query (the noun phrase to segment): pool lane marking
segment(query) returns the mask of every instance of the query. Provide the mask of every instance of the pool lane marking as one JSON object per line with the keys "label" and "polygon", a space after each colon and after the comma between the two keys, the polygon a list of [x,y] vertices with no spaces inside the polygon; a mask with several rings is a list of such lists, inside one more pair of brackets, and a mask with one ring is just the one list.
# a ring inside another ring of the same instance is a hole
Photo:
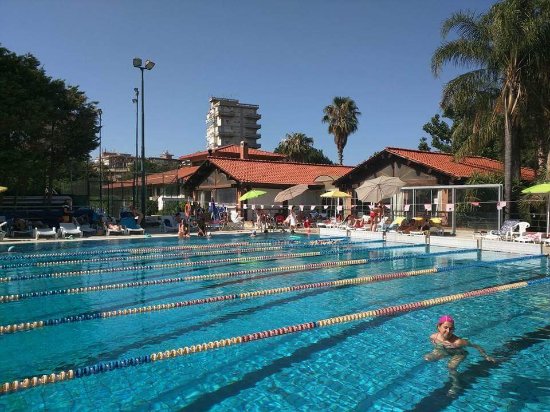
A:
{"label": "pool lane marking", "polygon": [[[176,259],[180,258],[184,259],[212,255],[219,255],[235,253],[241,254],[265,251],[283,250],[289,248],[297,248],[332,247],[339,247],[344,245],[348,246],[352,244],[350,243],[322,242],[324,243],[304,244],[300,244],[292,243],[283,245],[247,248],[226,249],[202,251],[195,251],[191,253],[171,253],[142,255],[118,256],[70,260],[32,262],[18,263],[13,263],[0,265],[0,269],[10,269],[28,267],[47,267],[100,262],[123,261],[154,260],[153,259],[165,258]],[[381,240],[376,243],[384,242]],[[1,281],[5,278],[0,278]]]}
{"label": "pool lane marking", "polygon": [[[236,242],[201,245],[189,245],[167,246],[152,248],[127,248],[89,251],[67,252],[44,253],[26,254],[16,254],[0,255],[0,261],[7,260],[20,260],[32,258],[60,257],[69,256],[97,255],[123,253],[153,253],[174,250],[187,250],[206,249],[251,246],[267,246],[277,244],[313,244],[316,242],[322,242],[331,241],[335,243],[353,243],[341,238],[325,238],[317,240],[303,242],[294,240],[280,240],[256,242]],[[360,243],[374,242],[379,240],[365,241]]]}
{"label": "pool lane marking", "polygon": [[197,266],[202,266],[221,263],[244,263],[260,261],[279,260],[285,259],[304,258],[343,253],[388,250],[421,247],[426,247],[425,243],[408,245],[387,246],[372,248],[357,248],[339,245],[335,245],[330,249],[313,252],[287,253],[275,255],[269,255],[246,257],[215,259],[187,262],[127,266],[121,267],[91,269],[40,274],[28,275],[19,275],[4,277],[0,277],[0,283],[16,281],[51,278],[74,277],[88,275],[100,275],[108,273],[121,272],[125,272],[135,270],[149,270],[165,268],[175,268]]}
{"label": "pool lane marking", "polygon": [[363,277],[293,285],[285,287],[259,290],[234,294],[195,299],[184,301],[106,311],[73,315],[55,319],[22,322],[15,324],[0,326],[0,334],[11,333],[76,322],[105,318],[109,318],[167,310],[226,301],[261,297],[290,292],[312,289],[338,287],[386,281],[427,274],[440,273],[483,266],[488,263],[495,264],[501,264],[534,259],[533,255],[515,258],[510,258],[487,262],[474,263],[463,265],[454,265],[443,267],[436,267],[411,271],[372,275]]}
{"label": "pool lane marking", "polygon": [[478,297],[550,282],[550,276],[534,280],[515,282],[481,289],[477,289],[457,294],[444,296],[410,303],[350,314],[268,330],[188,346],[156,352],[148,355],[144,355],[120,360],[102,362],[93,365],[21,379],[3,383],[0,387],[0,394],[5,394],[34,387],[83,377],[132,366],[169,359],[192,354],[254,341],[303,331],[382,316],[390,316],[400,313],[416,310],[469,298]]}
{"label": "pool lane marking", "polygon": [[332,267],[355,265],[412,258],[418,258],[472,252],[477,252],[477,249],[463,249],[459,250],[415,255],[405,255],[384,257],[380,257],[369,259],[361,259],[298,265],[262,268],[252,269],[208,275],[192,276],[169,278],[102,285],[75,288],[30,292],[20,294],[4,295],[0,295],[0,304],[18,301],[24,299],[55,295],[78,294],[110,290],[114,290],[145,286],[169,284],[174,283],[224,278],[263,273],[289,273],[306,271],[314,269]]}
{"label": "pool lane marking", "polygon": [[411,271],[372,275],[364,277],[300,284],[284,287],[270,289],[266,289],[227,295],[196,299],[184,301],[138,307],[70,316],[42,321],[37,321],[23,322],[16,324],[0,326],[0,334],[11,333],[39,328],[47,326],[53,326],[62,324],[102,318],[107,318],[146,313],[157,311],[174,309],[178,308],[225,301],[262,297],[272,295],[317,288],[325,288],[338,287],[385,281],[419,275],[436,273],[438,268],[429,268]]}

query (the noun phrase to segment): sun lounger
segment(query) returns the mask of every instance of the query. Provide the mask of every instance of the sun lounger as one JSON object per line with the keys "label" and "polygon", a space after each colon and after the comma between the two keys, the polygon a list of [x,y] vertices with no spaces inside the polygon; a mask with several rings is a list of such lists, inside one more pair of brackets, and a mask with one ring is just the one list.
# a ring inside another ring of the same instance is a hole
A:
{"label": "sun lounger", "polygon": [[[31,226],[30,222],[27,221],[22,219],[15,219],[17,222],[12,223],[12,225],[9,231],[10,236],[13,238],[20,236],[27,236],[31,237],[33,235],[34,231],[33,227]],[[17,223],[24,222],[21,226]]]}
{"label": "sun lounger", "polygon": [[34,227],[33,237],[37,240],[41,237],[52,237],[52,236],[56,239],[58,238],[58,234],[55,227],[52,228],[48,227]]}
{"label": "sun lounger", "polygon": [[503,240],[512,239],[512,232],[516,226],[520,223],[519,220],[510,219],[503,222],[502,227],[498,230],[492,230],[482,237],[483,239],[492,240]]}
{"label": "sun lounger", "polygon": [[60,223],[59,226],[58,233],[58,237],[63,238],[71,236],[75,236],[82,237],[84,233],[80,230],[80,226],[74,223]]}
{"label": "sun lounger", "polygon": [[80,226],[80,230],[82,231],[84,236],[91,236],[96,234],[97,232],[97,230],[93,228],[88,224],[84,224]]}
{"label": "sun lounger", "polygon": [[105,226],[105,231],[107,236],[109,236],[113,234],[116,235],[123,235],[124,233],[124,229],[122,229],[120,225],[109,224]]}
{"label": "sun lounger", "polygon": [[178,232],[178,225],[174,217],[175,216],[167,215],[165,216],[161,216],[161,229],[164,233],[173,232]]}
{"label": "sun lounger", "polygon": [[130,235],[134,233],[140,234],[144,234],[144,229],[139,225],[138,225],[133,217],[125,217],[120,220],[120,223],[124,230],[126,235]]}
{"label": "sun lounger", "polygon": [[7,232],[4,230],[7,225],[7,223],[6,221],[2,221],[1,223],[0,221],[0,241],[3,240]]}
{"label": "sun lounger", "polygon": [[525,233],[524,235],[514,238],[513,241],[525,243],[539,243],[541,242],[542,234],[540,233]]}

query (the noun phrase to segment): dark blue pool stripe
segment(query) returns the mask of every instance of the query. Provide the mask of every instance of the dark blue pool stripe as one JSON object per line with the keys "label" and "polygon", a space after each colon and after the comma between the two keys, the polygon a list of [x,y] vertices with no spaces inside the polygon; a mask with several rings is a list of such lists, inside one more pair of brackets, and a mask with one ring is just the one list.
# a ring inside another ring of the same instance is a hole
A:
{"label": "dark blue pool stripe", "polygon": [[[367,252],[371,251],[388,250],[422,247],[427,247],[423,244],[413,244],[409,245],[386,246],[370,248],[346,248],[343,250],[337,245],[331,245],[329,250],[319,251],[319,254],[314,256],[303,256],[294,258],[309,258],[328,255],[347,253]],[[65,273],[69,274],[73,272],[68,272],[58,272],[39,274],[9,276],[0,278],[2,282],[6,282],[50,278],[72,277],[59,275]],[[147,270],[162,269],[156,264],[144,264],[144,265],[129,267],[117,267],[100,269],[105,273],[111,273],[135,270]],[[232,264],[277,260],[281,259],[280,255],[271,259],[268,256],[262,260],[260,255],[256,261],[253,256],[242,262],[236,260],[232,260]],[[82,270],[82,275],[92,274],[96,276],[99,269]],[[217,264],[217,262],[196,262],[196,266]],[[224,259],[219,259],[220,264],[224,263]],[[87,271],[94,271],[94,273],[84,273]],[[180,269],[186,266],[181,265]],[[165,268],[171,269],[169,266]]]}
{"label": "dark blue pool stripe", "polygon": [[[133,247],[132,248],[99,250],[90,251],[86,250],[75,252],[34,253],[18,253],[0,254],[0,261],[5,260],[18,260],[34,258],[65,257],[71,256],[76,257],[86,255],[119,254],[126,253],[137,248]],[[248,242],[248,246],[256,247],[261,245],[270,244],[306,244],[312,242],[309,240],[304,241],[290,240],[266,240],[254,242]],[[334,241],[340,243],[354,243],[349,240],[338,237],[339,238],[322,238],[321,241]],[[171,245],[165,245],[163,246],[153,246],[147,249],[160,249],[178,247]],[[182,248],[178,250],[187,251],[197,250],[192,248]],[[235,243],[235,247],[248,247],[241,244],[241,243]],[[224,248],[228,248],[232,247],[228,243],[224,243]],[[371,241],[365,241],[360,243],[377,242],[381,240],[373,240]],[[211,245],[215,246],[215,243],[208,243]],[[150,252],[154,254],[158,252]]]}
{"label": "dark blue pool stripe", "polygon": [[[60,260],[51,262],[45,261],[17,263],[4,264],[0,265],[0,269],[8,269],[30,267],[68,266],[77,264],[111,262],[126,262],[130,261],[138,264],[153,260],[152,258],[157,258],[162,261],[183,259],[202,258],[209,256],[205,253],[193,253],[193,251],[184,250],[177,253],[164,254],[158,253],[140,255],[119,256],[92,258],[84,258],[76,260]],[[365,242],[340,242],[328,243],[330,240],[325,243],[312,244],[304,243],[295,243],[267,246],[265,247],[280,247],[281,250],[303,248],[303,249],[324,247],[325,248],[331,248],[345,246],[352,246],[356,244],[383,243],[383,240],[377,240]],[[240,254],[261,252],[262,247],[248,246],[235,249],[223,249],[211,255],[220,256],[237,253]]]}
{"label": "dark blue pool stripe", "polygon": [[[174,278],[164,278],[152,280],[138,281],[104,285],[102,284],[91,286],[53,290],[29,292],[25,293],[0,296],[0,303],[5,303],[22,300],[23,299],[55,295],[76,294],[98,291],[103,291],[123,289],[135,287],[170,284],[182,282],[186,282],[190,279],[186,276]],[[368,259],[370,261],[378,262],[396,259],[405,259],[411,255],[405,255],[403,256],[393,257],[393,256]],[[254,273],[260,273],[262,269],[251,269],[248,271],[244,271],[238,275],[246,275],[247,272]],[[367,248],[359,249],[350,250],[349,252],[376,250],[380,248]],[[397,248],[401,249],[418,246],[414,245],[406,245],[402,246],[389,247],[390,249]],[[331,254],[339,254],[344,252],[339,250],[331,251]],[[451,252],[439,252],[445,254],[459,253],[459,251]],[[154,264],[144,269],[155,269]],[[290,272],[302,271],[308,269],[290,270]],[[269,261],[273,259],[264,259],[261,261]],[[112,270],[107,270],[104,272],[115,272]],[[314,256],[304,256],[307,257],[318,257],[319,255]],[[39,275],[38,276],[48,277],[50,276]],[[325,253],[321,253],[320,256],[325,255]],[[423,255],[417,255],[413,257],[418,257]],[[281,267],[282,272],[285,267]],[[52,274],[50,277],[54,277]]]}
{"label": "dark blue pool stripe", "polygon": [[[36,322],[43,322],[43,326],[51,326],[60,325],[66,323],[71,323],[97,319],[104,318],[109,318],[101,315],[107,311],[102,309],[102,311],[90,312],[50,319],[40,320]],[[166,305],[174,304],[176,306],[170,309],[173,309],[194,306],[200,302],[205,301],[201,303],[217,303],[224,301],[239,300],[240,298],[238,294],[226,295],[233,297],[222,300],[213,298],[204,298],[185,301],[164,303]],[[455,265],[439,269],[435,273],[447,272],[456,270],[482,266],[481,262],[472,264]],[[498,264],[511,263],[517,261],[521,261],[534,258],[530,256],[528,257],[514,258],[504,259],[496,261],[492,261],[491,263]],[[545,278],[536,277],[526,281],[530,284],[529,282],[542,282]],[[359,286],[355,284],[353,285],[342,285],[339,287],[350,286]],[[150,313],[153,311],[145,311],[140,314]],[[301,290],[292,290],[296,292]],[[134,308],[125,308],[128,310]],[[117,310],[125,310],[120,308]],[[147,305],[150,306],[157,306],[155,305]]]}

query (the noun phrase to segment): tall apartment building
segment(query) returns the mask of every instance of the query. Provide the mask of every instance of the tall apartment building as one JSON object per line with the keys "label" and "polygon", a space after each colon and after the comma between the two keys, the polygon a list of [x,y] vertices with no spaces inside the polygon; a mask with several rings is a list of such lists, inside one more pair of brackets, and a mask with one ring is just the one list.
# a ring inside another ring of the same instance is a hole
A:
{"label": "tall apartment building", "polygon": [[257,112],[260,106],[241,103],[238,100],[212,97],[210,99],[210,108],[206,118],[207,131],[206,132],[207,148],[211,149],[232,144],[239,145],[241,141],[247,142],[249,148],[253,148],[257,149],[262,146],[258,142],[262,135],[257,131],[262,127],[257,123],[261,117]]}

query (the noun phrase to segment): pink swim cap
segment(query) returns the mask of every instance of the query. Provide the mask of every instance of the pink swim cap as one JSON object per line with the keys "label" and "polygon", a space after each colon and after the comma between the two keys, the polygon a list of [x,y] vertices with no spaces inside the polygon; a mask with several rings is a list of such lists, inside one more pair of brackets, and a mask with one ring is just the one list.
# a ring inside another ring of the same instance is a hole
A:
{"label": "pink swim cap", "polygon": [[438,324],[442,324],[446,322],[449,322],[454,324],[454,319],[449,315],[444,315],[440,317],[438,321]]}

